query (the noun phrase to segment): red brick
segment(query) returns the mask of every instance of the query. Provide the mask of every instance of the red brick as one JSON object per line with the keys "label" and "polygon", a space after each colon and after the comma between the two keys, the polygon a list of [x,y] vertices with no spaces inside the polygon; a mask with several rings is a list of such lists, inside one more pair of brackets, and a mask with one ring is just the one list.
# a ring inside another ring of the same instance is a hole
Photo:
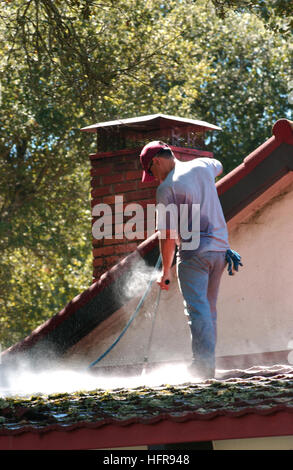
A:
{"label": "red brick", "polygon": [[[115,204],[115,195],[110,195],[112,196],[104,196],[103,199],[103,203],[108,204]],[[113,192],[109,190],[109,193]]]}
{"label": "red brick", "polygon": [[124,238],[122,239],[113,238],[111,239],[104,239],[104,245],[107,246],[105,245],[109,245],[116,244],[114,245],[121,244],[123,242]]}
{"label": "red brick", "polygon": [[93,249],[93,256],[96,257],[112,255],[115,253],[115,246],[111,245],[113,246],[105,246]]}
{"label": "red brick", "polygon": [[126,180],[130,180],[137,179],[141,180],[142,176],[142,170],[135,170],[133,171],[127,171],[126,174]]}
{"label": "red brick", "polygon": [[96,248],[100,247],[104,245],[104,239],[97,239],[93,238],[92,241],[92,246]]}
{"label": "red brick", "polygon": [[97,159],[99,160],[103,160],[107,158],[112,158],[110,159],[117,158],[123,158],[136,157],[138,158],[141,149],[141,145],[139,148],[123,149],[111,151],[98,151],[95,153],[91,153],[89,157],[93,160]]}
{"label": "red brick", "polygon": [[95,205],[96,205],[100,203],[101,201],[101,199],[99,198],[97,199],[91,199],[90,204],[92,209]]}
{"label": "red brick", "polygon": [[117,170],[118,165],[125,162],[125,156],[117,155],[119,156],[111,157],[111,163],[113,167],[113,172],[116,172]]}
{"label": "red brick", "polygon": [[133,182],[129,182],[117,184],[114,185],[114,192],[117,193],[122,192],[120,193],[131,191],[133,191],[137,189],[137,181],[131,181]]}
{"label": "red brick", "polygon": [[101,168],[107,166],[113,166],[113,162],[111,158],[111,160],[108,160],[99,158],[97,159],[90,159],[91,167],[94,168]]}
{"label": "red brick", "polygon": [[116,183],[124,181],[124,175],[120,173],[121,174],[117,173],[119,174],[113,174],[105,176],[102,177],[102,180],[103,184],[107,184]]}
{"label": "red brick", "polygon": [[104,264],[104,259],[100,257],[101,258],[94,258],[93,262],[93,266],[96,267],[100,267],[104,265],[105,263]]}
{"label": "red brick", "polygon": [[115,253],[119,254],[132,252],[136,250],[137,246],[137,244],[135,243],[128,243],[120,245],[119,245],[115,247]]}
{"label": "red brick", "polygon": [[127,193],[125,196],[126,201],[134,201],[138,203],[140,203],[140,201],[144,199],[148,199],[152,197],[154,197],[154,189],[144,189],[146,190],[142,190],[134,192]]}
{"label": "red brick", "polygon": [[101,185],[101,181],[100,177],[92,177],[90,181],[92,189],[93,188],[100,187]]}
{"label": "red brick", "polygon": [[[103,196],[106,197],[110,197],[112,198],[110,204],[108,201],[107,203],[111,209],[114,218],[115,210],[115,196],[119,196],[117,195],[113,195],[113,199],[112,196]],[[92,198],[90,203],[92,208],[96,205],[99,204],[103,203],[103,198],[101,197],[99,198],[93,199]],[[112,190],[110,194],[113,194]],[[118,207],[119,209],[119,204]]]}
{"label": "red brick", "polygon": [[90,176],[95,176],[106,175],[111,174],[113,170],[113,166],[111,165],[106,165],[101,167],[95,168],[91,168],[90,174],[92,175]]}
{"label": "red brick", "polygon": [[112,265],[116,264],[122,260],[122,257],[120,256],[110,256],[105,259],[107,266],[114,266]]}
{"label": "red brick", "polygon": [[136,161],[130,161],[126,162],[121,162],[121,163],[116,165],[115,168],[116,171],[126,172],[127,171],[134,171],[138,169],[138,162]]}
{"label": "red brick", "polygon": [[93,199],[97,197],[107,195],[112,193],[112,190],[110,186],[104,186],[102,187],[93,189],[91,192],[91,195]]}

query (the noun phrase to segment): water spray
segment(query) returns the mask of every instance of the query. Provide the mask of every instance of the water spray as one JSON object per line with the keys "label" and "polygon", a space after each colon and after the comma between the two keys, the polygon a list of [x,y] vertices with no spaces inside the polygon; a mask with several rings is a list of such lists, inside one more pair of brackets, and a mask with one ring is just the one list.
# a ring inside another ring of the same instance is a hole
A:
{"label": "water spray", "polygon": [[[38,389],[42,394],[46,391],[58,391],[60,386],[69,391],[80,387],[82,383],[86,387],[95,388],[94,378],[91,374],[77,373],[73,371],[53,370],[48,375],[48,370],[41,374],[31,370],[28,365],[22,364],[20,373],[11,375],[6,364],[0,364],[0,391],[6,394],[11,392],[11,387],[19,393],[31,393]],[[138,315],[156,277],[154,274],[149,277],[148,283],[142,296],[133,314],[120,334],[110,347],[100,356],[88,366],[84,372],[88,372],[108,354],[116,345],[124,335],[137,315]],[[159,289],[153,310],[151,328],[143,364],[143,369],[140,377],[145,376],[148,364],[157,314],[160,302],[161,288]],[[154,268],[154,273],[161,268],[161,257],[160,255]],[[148,380],[153,380],[155,384],[161,377],[160,373],[151,378],[148,373]],[[104,379],[107,383],[112,381],[106,375]],[[65,383],[61,385],[62,377],[66,378]],[[170,280],[165,280],[166,285],[170,285]],[[139,377],[137,377],[138,382],[139,384]]]}
{"label": "water spray", "polygon": [[[105,352],[101,355],[88,366],[89,370],[102,360],[116,345],[121,339],[124,335],[133,321],[137,316],[148,294],[153,283],[154,279],[152,278],[149,282],[147,287],[136,308],[135,311],[124,328],[120,334],[116,339]],[[149,343],[149,348],[151,344],[151,339],[153,331],[154,321],[159,304],[160,298],[160,288],[157,298],[155,310],[155,314],[153,316],[153,320],[152,324],[151,335]],[[159,270],[161,265],[161,256],[160,254],[155,266],[155,270]],[[169,285],[170,280],[166,280],[165,283]],[[149,351],[147,351],[147,358]]]}

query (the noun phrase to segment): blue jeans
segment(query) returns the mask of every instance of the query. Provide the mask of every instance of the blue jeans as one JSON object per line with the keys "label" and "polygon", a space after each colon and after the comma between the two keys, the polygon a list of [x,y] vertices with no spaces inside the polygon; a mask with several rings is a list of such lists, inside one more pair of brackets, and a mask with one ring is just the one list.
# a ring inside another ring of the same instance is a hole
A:
{"label": "blue jeans", "polygon": [[208,368],[215,369],[215,351],[217,336],[217,311],[216,306],[220,282],[226,263],[225,256],[225,252],[209,251],[194,255],[187,259],[183,259],[177,258],[177,274],[179,285],[184,301],[184,312],[188,317],[188,322],[191,332],[193,363],[201,368]]}

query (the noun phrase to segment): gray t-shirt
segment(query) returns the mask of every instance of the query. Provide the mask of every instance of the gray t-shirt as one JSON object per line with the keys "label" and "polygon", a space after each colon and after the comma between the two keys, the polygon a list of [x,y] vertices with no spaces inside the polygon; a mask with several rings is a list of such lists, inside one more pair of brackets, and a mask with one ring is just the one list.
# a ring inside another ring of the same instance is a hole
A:
{"label": "gray t-shirt", "polygon": [[[156,228],[163,233],[165,229],[170,229],[179,246],[179,257],[185,258],[204,251],[226,251],[229,247],[227,226],[217,192],[215,184],[215,177],[222,173],[223,168],[221,162],[213,158],[197,158],[188,162],[175,161],[175,167],[167,176],[165,180],[158,186],[156,195],[157,211]],[[160,211],[160,208],[168,206],[168,211]]]}

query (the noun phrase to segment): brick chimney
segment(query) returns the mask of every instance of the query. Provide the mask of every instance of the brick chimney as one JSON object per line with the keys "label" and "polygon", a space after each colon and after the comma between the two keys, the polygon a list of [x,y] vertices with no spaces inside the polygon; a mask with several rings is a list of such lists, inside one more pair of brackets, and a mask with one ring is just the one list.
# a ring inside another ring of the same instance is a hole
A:
{"label": "brick chimney", "polygon": [[[146,219],[147,215],[147,205],[156,203],[155,196],[158,183],[154,182],[148,183],[141,183],[142,172],[139,157],[142,147],[151,140],[162,140],[170,145],[177,159],[185,161],[202,156],[213,157],[212,153],[205,150],[204,137],[206,131],[222,129],[205,122],[158,114],[136,118],[99,123],[80,129],[83,131],[97,134],[97,153],[90,155],[91,167],[91,207],[101,207],[101,204],[107,204],[113,217],[107,219],[112,227],[112,236],[97,239],[92,235],[93,257],[93,282],[97,281],[102,274],[134,250],[145,239],[152,234],[147,231]],[[135,230],[134,239],[126,229],[127,223],[132,219],[133,215],[125,215],[125,208],[129,205],[137,202],[143,209],[143,220],[140,219],[142,231]],[[104,213],[91,217],[93,225]]]}

